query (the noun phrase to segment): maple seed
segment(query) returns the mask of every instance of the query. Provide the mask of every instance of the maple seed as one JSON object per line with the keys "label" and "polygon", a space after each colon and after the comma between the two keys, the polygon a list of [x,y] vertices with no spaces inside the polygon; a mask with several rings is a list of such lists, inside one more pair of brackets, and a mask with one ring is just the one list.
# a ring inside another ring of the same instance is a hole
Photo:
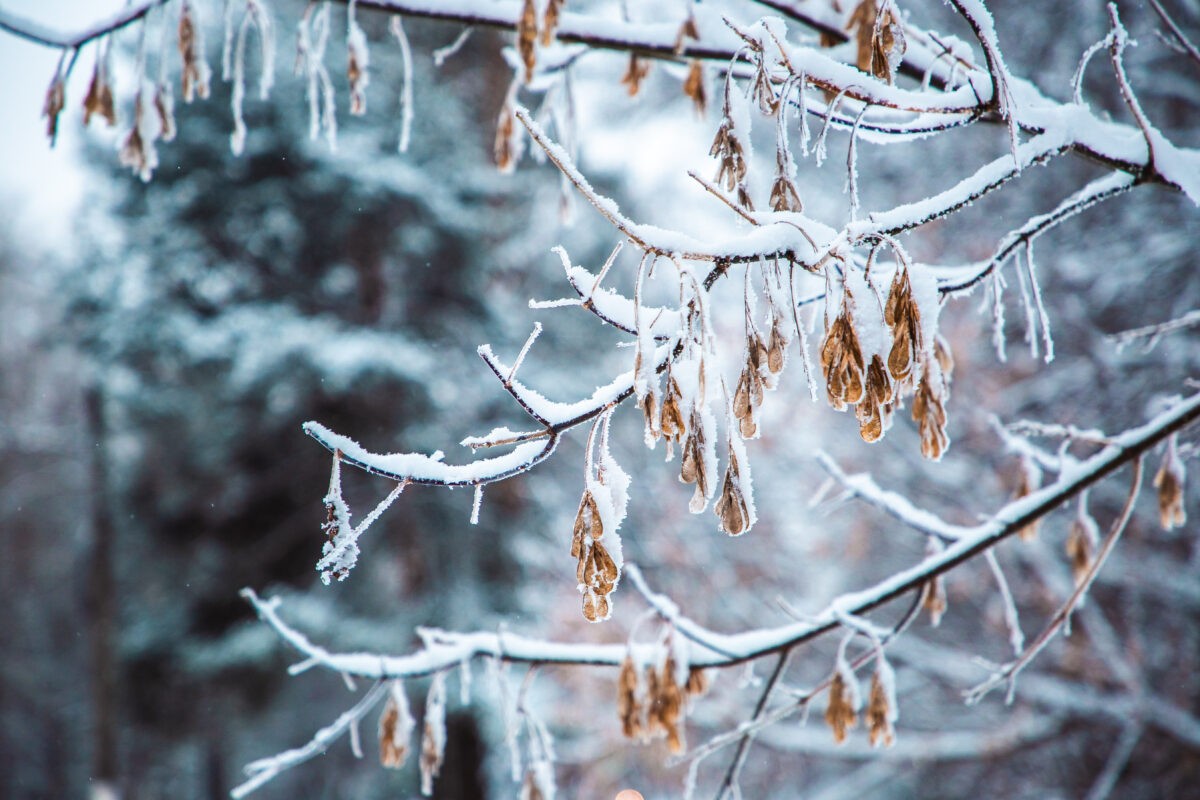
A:
{"label": "maple seed", "polygon": [[494,144],[494,157],[496,165],[500,172],[505,173],[511,172],[515,167],[516,161],[516,149],[514,145],[515,119],[513,109],[507,103],[502,110],[498,119],[497,129]]}
{"label": "maple seed", "polygon": [[111,127],[116,125],[116,115],[111,85],[109,81],[107,67],[104,54],[98,54],[88,91],[84,101],[84,125],[89,125],[92,115],[100,115]]}
{"label": "maple seed", "polygon": [[692,100],[698,114],[703,115],[707,107],[707,95],[705,85],[705,77],[703,65],[699,60],[691,60],[688,73],[683,85],[684,94]]}
{"label": "maple seed", "polygon": [[178,48],[183,64],[181,74],[182,92],[185,103],[191,103],[196,95],[205,100],[209,95],[209,85],[210,71],[204,57],[203,46],[194,17],[191,3],[185,0],[181,9],[178,30]]}
{"label": "maple seed", "polygon": [[1065,546],[1065,550],[1072,567],[1072,572],[1076,585],[1080,584],[1085,578],[1094,560],[1095,540],[1094,533],[1082,519],[1077,519],[1072,522]]}
{"label": "maple seed", "polygon": [[947,601],[943,577],[939,575],[925,582],[922,591],[922,607],[929,614],[931,626],[938,627],[947,607]]}
{"label": "maple seed", "polygon": [[675,681],[675,660],[669,656],[658,674],[654,669],[647,669],[648,726],[651,732],[666,733],[669,751],[675,755],[683,750],[682,726],[684,693]]}
{"label": "maple seed", "polygon": [[548,46],[553,42],[561,14],[561,9],[564,4],[565,0],[548,0],[543,16],[540,38],[540,42],[543,47]]}
{"label": "maple seed", "polygon": [[830,684],[828,705],[825,714],[825,719],[832,731],[836,742],[841,743],[845,741],[849,729],[854,727],[856,723],[856,714],[849,700],[846,683],[840,671],[834,675]]}
{"label": "maple seed", "polygon": [[739,467],[737,457],[730,448],[728,466],[725,476],[720,497],[714,510],[719,520],[719,528],[732,536],[739,536],[750,527],[750,512],[740,482]]}
{"label": "maple seed", "polygon": [[1158,490],[1158,499],[1161,524],[1165,531],[1182,526],[1186,521],[1186,513],[1184,505],[1184,488],[1186,474],[1182,460],[1178,456],[1176,448],[1176,440],[1173,435],[1168,442],[1163,461],[1154,479],[1154,485]]}
{"label": "maple seed", "polygon": [[47,121],[46,131],[52,148],[55,144],[57,136],[59,116],[65,104],[65,94],[64,83],[61,75],[57,73],[47,91],[44,103],[42,115]]}
{"label": "maple seed", "polygon": [[870,742],[872,746],[876,746],[881,742],[886,746],[892,746],[895,738],[887,695],[877,671],[872,678],[870,694],[866,716]]}
{"label": "maple seed", "polygon": [[631,657],[627,656],[622,665],[618,682],[618,715],[621,722],[623,735],[628,738],[644,737],[646,731],[642,723],[643,709],[637,695],[638,684],[637,673]]}
{"label": "maple seed", "polygon": [[848,308],[844,307],[841,313],[830,326],[821,349],[821,363],[826,379],[828,396],[831,404],[836,410],[842,410],[849,404],[855,404],[862,400],[864,363],[861,350]]}
{"label": "maple seed", "polygon": [[622,85],[626,86],[629,96],[636,96],[640,90],[641,84],[648,74],[651,66],[635,54],[630,54],[627,70],[621,80]]}
{"label": "maple seed", "polygon": [[406,708],[402,710],[394,695],[390,694],[380,719],[379,728],[380,760],[384,768],[398,769],[402,767],[407,759],[409,749],[408,736],[411,731],[412,718],[408,716]]}
{"label": "maple seed", "polygon": [[534,0],[525,0],[517,29],[518,51],[525,68],[524,83],[531,83],[536,63],[537,23],[537,12]]}

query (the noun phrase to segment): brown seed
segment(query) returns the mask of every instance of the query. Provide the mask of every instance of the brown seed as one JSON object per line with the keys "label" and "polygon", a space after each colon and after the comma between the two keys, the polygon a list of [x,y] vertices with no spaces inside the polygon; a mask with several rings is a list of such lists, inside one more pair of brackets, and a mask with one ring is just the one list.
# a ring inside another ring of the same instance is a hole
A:
{"label": "brown seed", "polygon": [[637,695],[638,683],[636,669],[631,658],[627,656],[622,665],[618,682],[618,700],[617,705],[619,718],[621,722],[623,735],[629,738],[641,737],[646,733],[642,723],[643,709]]}
{"label": "brown seed", "polygon": [[1158,500],[1160,515],[1160,522],[1165,531],[1184,525],[1186,521],[1186,512],[1184,504],[1184,487],[1186,476],[1183,464],[1177,454],[1175,440],[1173,436],[1169,441],[1163,461],[1154,479],[1154,484],[1158,491]]}
{"label": "brown seed", "polygon": [[84,125],[89,125],[92,115],[98,115],[108,122],[109,127],[116,125],[116,115],[111,85],[108,77],[104,54],[98,53],[88,91],[84,101]]}
{"label": "brown seed", "polygon": [[846,738],[848,730],[854,727],[857,721],[856,714],[849,700],[845,681],[840,671],[834,675],[830,684],[828,703],[824,718],[832,731],[836,742],[841,744]]}
{"label": "brown seed", "polygon": [[184,102],[191,103],[196,95],[203,99],[209,97],[209,70],[200,41],[191,3],[185,0],[181,8],[178,30],[178,48],[182,62],[181,80]]}
{"label": "brown seed", "polygon": [[630,54],[626,72],[621,80],[622,85],[626,86],[629,96],[636,96],[640,90],[641,84],[648,74],[650,69],[650,64],[635,54]]}
{"label": "brown seed", "polygon": [[561,14],[561,9],[564,4],[565,0],[548,0],[543,16],[541,29],[540,42],[542,46],[548,46],[553,42]]}
{"label": "brown seed", "polygon": [[890,717],[890,710],[886,693],[877,671],[872,678],[870,694],[866,716],[870,742],[872,746],[876,746],[881,742],[886,746],[891,746],[894,742],[894,731]]}
{"label": "brown seed", "polygon": [[707,107],[707,97],[704,68],[700,60],[691,60],[688,73],[683,85],[683,91],[686,96],[691,99],[698,114],[703,115]]}
{"label": "brown seed", "polygon": [[506,173],[511,171],[515,168],[516,160],[516,152],[514,143],[515,121],[513,110],[510,105],[506,104],[499,115],[494,143],[494,159],[499,170]]}
{"label": "brown seed", "polygon": [[[1014,499],[1023,499],[1039,488],[1038,473],[1032,464],[1022,461],[1020,468],[1018,483],[1014,495]],[[1041,520],[1040,517],[1033,520],[1021,528],[1018,532],[1019,537],[1026,542],[1036,539],[1040,528]]]}
{"label": "brown seed", "polygon": [[173,110],[173,102],[171,98],[169,86],[161,85],[156,88],[154,99],[154,107],[159,120],[162,140],[171,142],[177,134]]}
{"label": "brown seed", "polygon": [[669,377],[667,381],[667,388],[662,407],[660,422],[660,426],[663,436],[669,441],[677,442],[682,438],[686,431],[681,408],[682,396],[679,386],[673,377]]}
{"label": "brown seed", "polygon": [[535,0],[525,0],[517,29],[517,40],[518,50],[525,68],[524,82],[528,83],[532,80],[536,62],[537,24],[537,10]]}
{"label": "brown seed", "polygon": [[777,375],[783,370],[785,362],[785,352],[787,345],[787,341],[782,331],[780,318],[776,318],[772,324],[767,351],[767,365],[770,372]]}
{"label": "brown seed", "polygon": [[400,705],[394,694],[390,694],[380,718],[379,731],[380,761],[385,768],[398,769],[402,767],[407,759],[409,748],[408,738],[411,734],[412,720],[407,708]]}
{"label": "brown seed", "polygon": [[52,148],[56,144],[59,116],[65,104],[65,90],[64,83],[60,74],[56,72],[48,89],[44,101],[42,115],[47,121],[46,132]]}
{"label": "brown seed", "polygon": [[1065,544],[1065,551],[1071,564],[1073,577],[1077,585],[1085,578],[1093,562],[1095,543],[1094,532],[1089,527],[1087,523],[1080,519],[1076,519],[1071,524],[1069,534]]}
{"label": "brown seed", "polygon": [[718,185],[723,185],[727,191],[732,191],[744,182],[748,167],[745,160],[744,150],[734,131],[731,119],[726,117],[719,128],[710,151],[710,156],[717,158],[719,162],[718,172],[714,180]]}
{"label": "brown seed", "polygon": [[703,668],[693,667],[689,671],[688,678],[684,688],[686,694],[690,697],[694,697],[702,695],[707,692],[709,682],[707,673]]}
{"label": "brown seed", "polygon": [[947,608],[947,602],[943,578],[939,575],[929,580],[923,585],[922,594],[922,605],[924,609],[930,615],[930,622],[934,627],[938,626]]}
{"label": "brown seed", "polygon": [[[946,418],[943,402],[943,395],[935,389],[927,368],[919,384],[913,403],[912,418],[918,423],[921,439],[922,455],[931,460],[939,460],[948,446],[949,440],[945,432]],[[939,381],[939,386],[944,390],[944,385]]]}

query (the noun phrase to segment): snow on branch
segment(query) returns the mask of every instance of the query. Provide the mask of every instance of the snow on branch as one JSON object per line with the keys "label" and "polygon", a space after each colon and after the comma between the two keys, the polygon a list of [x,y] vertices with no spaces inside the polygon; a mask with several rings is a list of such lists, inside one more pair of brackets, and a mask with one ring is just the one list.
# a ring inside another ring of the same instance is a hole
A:
{"label": "snow on branch", "polygon": [[[1016,533],[1069,498],[1138,459],[1169,436],[1200,419],[1200,395],[1193,395],[1141,426],[1112,437],[1112,445],[1064,470],[1057,480],[1002,507],[986,523],[960,530],[940,522],[933,529],[958,534],[952,543],[917,564],[864,589],[836,597],[825,610],[807,620],[778,627],[725,634],[712,631],[682,616],[677,606],[645,589],[636,570],[628,570],[658,611],[707,653],[692,657],[694,666],[728,667],[794,647],[841,626],[846,616],[859,616],[909,592]],[[261,601],[249,588],[243,592],[263,620],[314,664],[335,672],[368,678],[378,678],[428,674],[481,654],[512,661],[571,664],[620,665],[625,651],[619,646],[548,642],[509,634],[433,632],[427,639],[426,647],[409,656],[381,656],[370,654],[329,654],[278,618],[276,601]],[[846,477],[850,485],[900,518],[930,527],[928,520],[867,481]]]}
{"label": "snow on branch", "polygon": [[76,49],[89,42],[123,28],[143,18],[153,9],[166,4],[170,0],[142,0],[128,4],[125,8],[93,22],[73,32],[65,32],[21,16],[0,8],[0,29],[32,42],[51,47]]}

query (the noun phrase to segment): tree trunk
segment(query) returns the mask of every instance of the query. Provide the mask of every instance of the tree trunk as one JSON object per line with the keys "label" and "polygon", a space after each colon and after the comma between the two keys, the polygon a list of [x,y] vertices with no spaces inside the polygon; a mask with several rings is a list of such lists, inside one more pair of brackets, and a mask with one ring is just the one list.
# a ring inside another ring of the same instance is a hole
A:
{"label": "tree trunk", "polygon": [[87,587],[90,641],[92,660],[92,689],[94,736],[93,762],[91,772],[91,793],[94,798],[116,797],[118,781],[118,729],[117,680],[114,645],[117,589],[113,563],[114,533],[108,490],[107,434],[101,389],[93,383],[85,389],[85,410],[88,439],[93,443],[93,455],[90,466],[92,538]]}

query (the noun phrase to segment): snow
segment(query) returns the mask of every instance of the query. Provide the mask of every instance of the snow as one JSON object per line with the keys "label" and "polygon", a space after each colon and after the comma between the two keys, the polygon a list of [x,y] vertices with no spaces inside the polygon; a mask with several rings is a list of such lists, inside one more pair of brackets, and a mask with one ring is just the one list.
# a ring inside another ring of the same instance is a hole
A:
{"label": "snow", "polygon": [[440,454],[396,453],[378,454],[368,451],[353,439],[336,433],[316,422],[306,422],[303,430],[331,451],[339,451],[345,461],[370,472],[402,482],[451,486],[473,486],[481,483],[495,481],[527,470],[549,456],[557,445],[557,437],[546,437],[544,441],[535,440],[520,444],[504,455],[480,459],[461,465],[445,464]]}

